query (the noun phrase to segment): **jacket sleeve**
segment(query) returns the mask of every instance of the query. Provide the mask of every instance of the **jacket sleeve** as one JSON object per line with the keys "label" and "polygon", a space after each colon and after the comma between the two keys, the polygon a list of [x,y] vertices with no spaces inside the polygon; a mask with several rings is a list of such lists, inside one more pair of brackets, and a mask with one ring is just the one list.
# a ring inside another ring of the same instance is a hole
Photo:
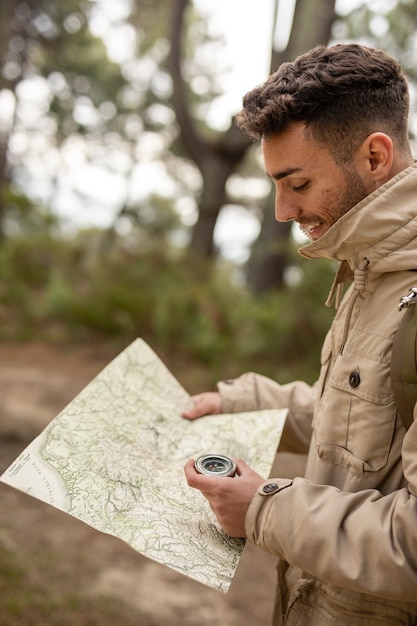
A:
{"label": "jacket sleeve", "polygon": [[231,413],[256,410],[288,408],[288,414],[279,449],[281,451],[301,453],[307,453],[311,437],[311,425],[314,408],[316,393],[315,385],[311,386],[301,381],[297,381],[282,385],[264,376],[250,372],[235,379],[219,382],[218,387],[222,401],[222,413]]}
{"label": "jacket sleeve", "polygon": [[[417,421],[410,428],[403,442],[403,465],[407,485],[385,496],[373,488],[355,493],[343,492],[332,486],[314,484],[302,478],[296,478],[289,487],[287,482],[282,489],[272,495],[261,495],[261,489],[255,494],[246,516],[245,524],[248,540],[266,551],[279,557],[324,582],[357,592],[363,592],[397,601],[415,603],[417,582]],[[273,479],[279,485],[281,479]]]}

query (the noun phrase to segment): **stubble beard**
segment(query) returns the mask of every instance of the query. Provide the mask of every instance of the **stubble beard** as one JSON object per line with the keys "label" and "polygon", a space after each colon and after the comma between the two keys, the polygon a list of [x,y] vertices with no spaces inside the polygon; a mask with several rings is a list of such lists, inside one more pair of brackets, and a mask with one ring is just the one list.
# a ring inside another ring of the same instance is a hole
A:
{"label": "stubble beard", "polygon": [[335,218],[334,223],[365,198],[370,192],[365,186],[357,171],[352,167],[348,168],[345,168],[344,174],[345,178],[345,189]]}

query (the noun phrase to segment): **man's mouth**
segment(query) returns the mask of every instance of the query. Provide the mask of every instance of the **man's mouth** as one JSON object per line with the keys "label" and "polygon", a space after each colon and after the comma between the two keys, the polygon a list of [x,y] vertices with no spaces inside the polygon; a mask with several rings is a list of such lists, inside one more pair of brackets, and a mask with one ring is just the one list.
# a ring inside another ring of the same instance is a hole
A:
{"label": "man's mouth", "polygon": [[323,224],[323,222],[319,221],[312,223],[299,223],[299,226],[303,233],[308,237],[312,239],[318,238],[320,229]]}

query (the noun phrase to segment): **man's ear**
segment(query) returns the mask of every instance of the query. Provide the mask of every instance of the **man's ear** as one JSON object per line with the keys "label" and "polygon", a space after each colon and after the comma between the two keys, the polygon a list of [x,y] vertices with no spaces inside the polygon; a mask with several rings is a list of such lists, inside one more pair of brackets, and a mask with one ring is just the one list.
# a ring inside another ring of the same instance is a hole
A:
{"label": "man's ear", "polygon": [[369,135],[362,144],[360,150],[362,161],[362,166],[365,168],[367,176],[371,178],[376,186],[380,185],[390,178],[394,157],[394,153],[393,142],[389,136],[382,132],[376,132]]}

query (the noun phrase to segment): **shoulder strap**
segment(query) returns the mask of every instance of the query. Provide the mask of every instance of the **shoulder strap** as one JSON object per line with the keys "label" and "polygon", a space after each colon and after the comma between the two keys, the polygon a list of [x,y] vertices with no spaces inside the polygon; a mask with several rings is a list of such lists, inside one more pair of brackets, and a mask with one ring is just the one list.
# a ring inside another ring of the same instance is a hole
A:
{"label": "shoulder strap", "polygon": [[393,345],[391,363],[391,380],[392,388],[399,412],[404,425],[407,430],[413,421],[413,412],[415,404],[417,401],[417,288],[412,287],[407,295],[400,299],[399,310],[402,311],[402,318]]}

